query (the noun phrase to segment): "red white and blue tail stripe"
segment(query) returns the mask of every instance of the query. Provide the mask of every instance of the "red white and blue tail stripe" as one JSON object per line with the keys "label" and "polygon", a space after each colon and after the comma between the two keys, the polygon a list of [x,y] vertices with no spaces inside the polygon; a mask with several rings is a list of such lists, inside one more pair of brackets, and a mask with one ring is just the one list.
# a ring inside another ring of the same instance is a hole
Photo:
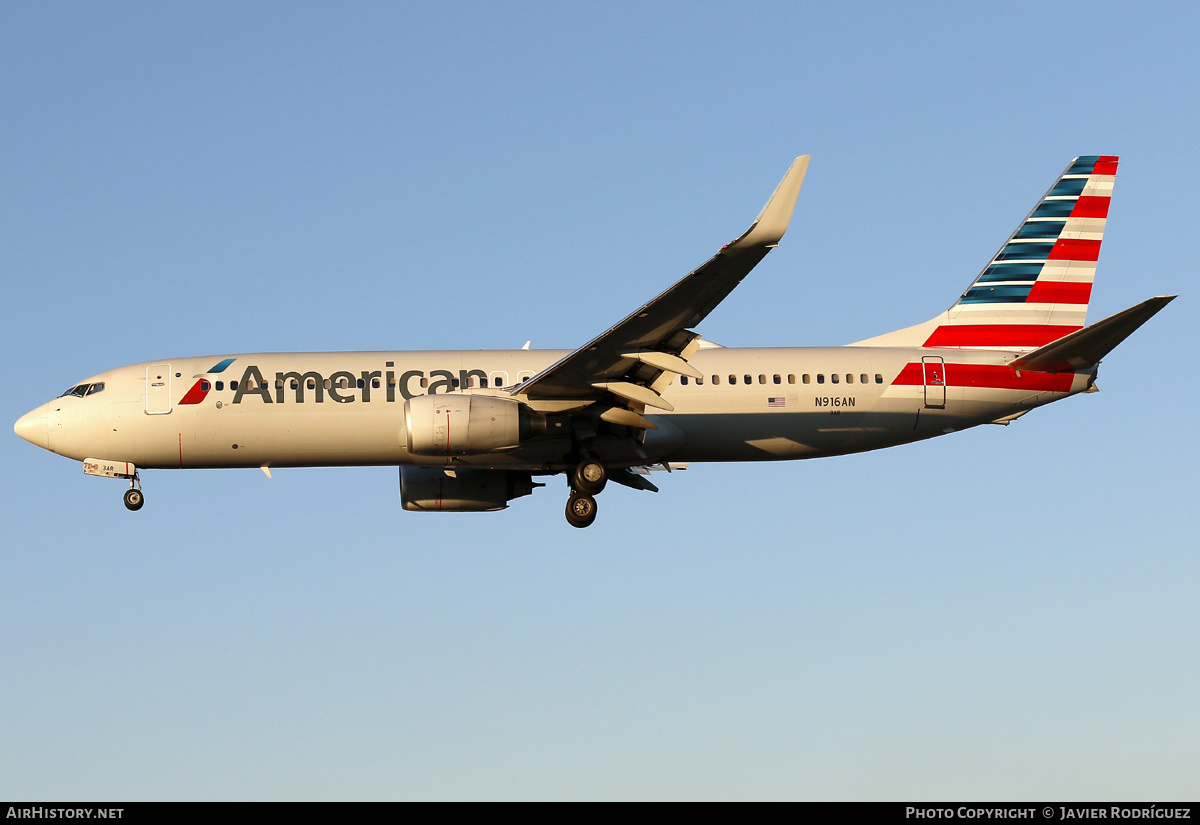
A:
{"label": "red white and blue tail stripe", "polygon": [[938,348],[1036,349],[1085,326],[1086,315],[1118,163],[1117,156],[1083,156],[1073,160],[951,309],[927,323],[858,343],[878,345],[911,345]]}

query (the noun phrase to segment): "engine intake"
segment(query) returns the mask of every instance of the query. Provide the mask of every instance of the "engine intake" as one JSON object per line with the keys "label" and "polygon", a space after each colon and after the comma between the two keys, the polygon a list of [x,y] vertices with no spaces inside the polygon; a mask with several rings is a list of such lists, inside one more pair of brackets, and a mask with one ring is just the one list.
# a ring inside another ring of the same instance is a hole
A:
{"label": "engine intake", "polygon": [[534,435],[543,434],[546,428],[545,417],[512,399],[456,393],[416,396],[405,402],[405,419],[408,451],[420,455],[458,455],[477,454],[514,446]]}
{"label": "engine intake", "polygon": [[442,469],[410,466],[401,466],[400,471],[400,492],[403,509],[410,511],[465,512],[495,511],[507,508],[509,501],[532,493],[535,485],[530,474],[503,470],[455,470],[455,476],[448,476]]}

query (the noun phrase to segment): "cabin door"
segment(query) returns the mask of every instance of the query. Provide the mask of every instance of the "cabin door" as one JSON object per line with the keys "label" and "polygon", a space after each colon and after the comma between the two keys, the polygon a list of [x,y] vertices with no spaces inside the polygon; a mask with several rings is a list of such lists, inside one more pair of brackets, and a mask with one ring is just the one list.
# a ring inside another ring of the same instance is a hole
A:
{"label": "cabin door", "polygon": [[933,408],[944,409],[946,402],[945,366],[943,358],[939,356],[923,356],[922,360],[925,408]]}
{"label": "cabin door", "polygon": [[147,414],[166,414],[171,412],[172,408],[171,394],[172,376],[170,364],[154,364],[146,367],[146,393],[145,398],[146,406],[145,410]]}

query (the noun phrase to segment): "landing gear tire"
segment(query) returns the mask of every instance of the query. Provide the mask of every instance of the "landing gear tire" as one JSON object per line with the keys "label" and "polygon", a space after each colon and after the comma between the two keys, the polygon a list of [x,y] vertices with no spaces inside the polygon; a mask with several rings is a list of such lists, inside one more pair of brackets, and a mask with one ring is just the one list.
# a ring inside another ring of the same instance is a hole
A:
{"label": "landing gear tire", "polygon": [[124,505],[131,511],[136,511],[141,509],[144,504],[144,495],[140,489],[130,488],[124,493]]}
{"label": "landing gear tire", "polygon": [[586,459],[578,464],[572,475],[572,486],[578,491],[593,496],[597,495],[605,488],[607,481],[607,471],[605,466],[602,462],[592,459]]}
{"label": "landing gear tire", "polygon": [[573,527],[582,528],[591,525],[595,520],[597,513],[597,506],[595,498],[585,493],[573,492],[568,501],[566,508],[566,519]]}

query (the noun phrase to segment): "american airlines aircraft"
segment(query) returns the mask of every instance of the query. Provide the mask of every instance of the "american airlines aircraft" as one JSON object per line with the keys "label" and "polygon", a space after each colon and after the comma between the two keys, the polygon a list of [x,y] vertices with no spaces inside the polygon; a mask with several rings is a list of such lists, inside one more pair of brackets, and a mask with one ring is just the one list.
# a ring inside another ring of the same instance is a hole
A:
{"label": "american airlines aircraft", "polygon": [[573,351],[518,350],[228,354],[166,359],[114,369],[86,379],[16,421],[15,432],[34,445],[82,462],[86,474],[129,480],[123,502],[132,511],[143,507],[140,469],[262,468],[362,465],[398,465],[401,505],[410,511],[494,511],[541,486],[533,478],[565,473],[569,485],[566,519],[576,527],[589,526],[597,515],[596,497],[609,481],[656,493],[649,469],[679,469],[693,462],[788,460],[845,454],[917,441],[986,423],[1006,424],[1035,408],[1094,388],[1101,358],[1176,296],[1157,296],[1087,327],[1085,318],[1117,167],[1114,155],[1075,158],[955,303],[927,322],[845,346],[826,348],[725,348],[703,340],[694,329],[780,241],[787,229],[810,158],[797,158],[751,227],[693,272],[612,327]]}

